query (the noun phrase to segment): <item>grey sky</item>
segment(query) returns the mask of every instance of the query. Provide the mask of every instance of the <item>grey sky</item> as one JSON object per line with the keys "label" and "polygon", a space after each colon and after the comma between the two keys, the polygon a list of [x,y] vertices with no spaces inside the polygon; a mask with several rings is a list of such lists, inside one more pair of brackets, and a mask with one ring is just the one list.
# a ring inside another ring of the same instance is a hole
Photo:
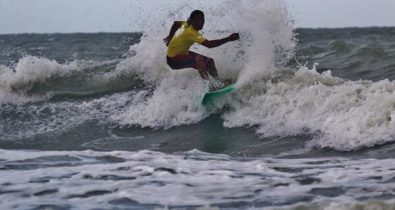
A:
{"label": "grey sky", "polygon": [[296,20],[297,26],[306,27],[337,27],[360,26],[360,27],[367,26],[395,26],[395,0],[317,0],[286,0],[288,5],[289,11]]}
{"label": "grey sky", "polygon": [[[0,34],[9,33],[31,33],[62,32],[96,32],[101,31],[108,32],[131,31],[139,26],[136,23],[142,8],[148,9],[153,8],[160,13],[158,6],[162,1],[158,0],[0,0]],[[295,21],[297,27],[338,27],[357,26],[361,27],[368,26],[395,26],[395,0],[379,0],[375,1],[371,0],[285,0],[288,6],[289,11]]]}

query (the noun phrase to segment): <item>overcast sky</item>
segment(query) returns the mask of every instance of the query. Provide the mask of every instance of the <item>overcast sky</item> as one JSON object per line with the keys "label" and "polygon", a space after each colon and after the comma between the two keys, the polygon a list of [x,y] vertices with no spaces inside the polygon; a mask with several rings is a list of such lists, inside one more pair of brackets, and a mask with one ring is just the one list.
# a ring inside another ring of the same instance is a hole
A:
{"label": "overcast sky", "polygon": [[[163,1],[161,0],[0,0],[0,34],[15,33],[42,33],[65,32],[127,32],[137,28],[135,22],[140,8],[148,8]],[[356,26],[360,27],[371,26],[395,26],[395,0],[290,0],[286,0],[290,14],[295,21],[295,27],[343,27]]]}
{"label": "overcast sky", "polygon": [[297,27],[341,27],[358,26],[362,27],[369,26],[395,26],[395,0],[286,0],[288,5],[289,11],[296,20]]}

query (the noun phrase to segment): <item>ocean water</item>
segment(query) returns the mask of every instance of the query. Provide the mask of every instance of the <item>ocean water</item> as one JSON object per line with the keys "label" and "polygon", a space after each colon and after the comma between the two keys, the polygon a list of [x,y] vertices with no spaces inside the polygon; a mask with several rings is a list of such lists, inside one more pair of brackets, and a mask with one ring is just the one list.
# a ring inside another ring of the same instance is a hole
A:
{"label": "ocean water", "polygon": [[[60,34],[18,34],[0,35],[0,209],[326,209],[395,209],[395,121],[395,45],[395,28],[295,29],[283,3],[277,0],[249,1],[221,1],[209,2],[203,7],[197,3],[155,6],[168,13],[162,20],[148,14],[142,16],[146,24],[141,23],[145,30],[128,33]],[[193,50],[214,57],[221,78],[234,80],[238,89],[209,106],[199,105],[206,88],[197,71],[190,69],[172,71],[165,63],[166,47],[162,40],[168,32],[173,20],[185,19],[193,8],[201,8],[206,14],[205,36],[210,39],[220,38],[234,31],[240,32],[242,40],[211,49],[194,45]]]}

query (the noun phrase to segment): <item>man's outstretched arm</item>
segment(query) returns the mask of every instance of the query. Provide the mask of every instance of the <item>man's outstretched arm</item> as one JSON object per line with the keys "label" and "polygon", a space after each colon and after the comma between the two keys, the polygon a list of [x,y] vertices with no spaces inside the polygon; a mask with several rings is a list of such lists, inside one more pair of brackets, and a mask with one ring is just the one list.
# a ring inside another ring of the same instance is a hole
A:
{"label": "man's outstretched arm", "polygon": [[172,26],[170,30],[169,35],[165,38],[163,40],[166,44],[167,45],[168,45],[170,41],[173,37],[176,31],[181,27],[183,22],[181,21],[175,21]]}
{"label": "man's outstretched arm", "polygon": [[230,35],[229,36],[222,39],[214,40],[205,40],[205,41],[200,44],[209,48],[212,48],[217,47],[231,41],[234,41],[239,39],[239,35],[238,33],[234,33]]}

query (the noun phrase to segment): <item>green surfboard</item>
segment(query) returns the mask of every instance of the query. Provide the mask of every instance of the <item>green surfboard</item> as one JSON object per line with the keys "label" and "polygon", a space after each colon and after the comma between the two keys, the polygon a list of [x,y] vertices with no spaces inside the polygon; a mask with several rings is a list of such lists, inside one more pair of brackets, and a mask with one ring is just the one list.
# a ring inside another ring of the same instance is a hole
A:
{"label": "green surfboard", "polygon": [[201,102],[202,105],[206,105],[211,104],[218,98],[228,93],[230,93],[234,91],[235,89],[235,84],[231,84],[231,85],[226,86],[220,89],[210,92],[208,92],[204,94],[202,99]]}

